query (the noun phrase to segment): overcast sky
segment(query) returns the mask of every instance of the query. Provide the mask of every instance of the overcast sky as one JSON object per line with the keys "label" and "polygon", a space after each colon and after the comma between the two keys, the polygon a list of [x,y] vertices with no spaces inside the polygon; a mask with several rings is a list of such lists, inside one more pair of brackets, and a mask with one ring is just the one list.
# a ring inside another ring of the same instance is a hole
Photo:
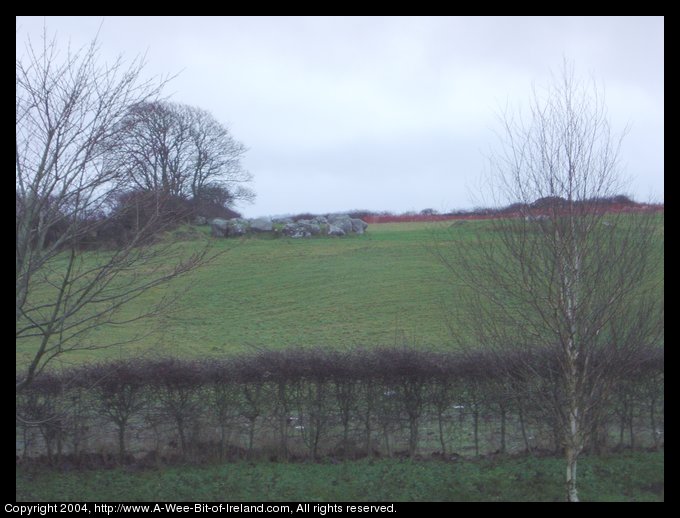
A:
{"label": "overcast sky", "polygon": [[573,60],[578,74],[594,77],[604,86],[609,113],[615,128],[631,125],[621,153],[625,173],[633,179],[627,193],[640,201],[663,200],[664,18],[520,18],[382,18],[114,17],[104,19],[97,17],[17,17],[17,56],[28,34],[38,39],[44,24],[62,40],[77,48],[89,42],[100,28],[101,55],[109,61],[119,54],[131,59],[146,52],[148,76],[179,73],[166,90],[173,101],[203,107],[228,126],[234,136],[249,148],[244,164],[254,177],[255,203],[237,207],[246,217],[304,212],[324,213],[358,209],[405,211],[433,208],[439,210],[469,207],[487,163],[485,156],[496,141],[497,113],[507,103],[516,107],[528,98],[533,84],[546,84],[552,71],[559,71],[563,57]]}

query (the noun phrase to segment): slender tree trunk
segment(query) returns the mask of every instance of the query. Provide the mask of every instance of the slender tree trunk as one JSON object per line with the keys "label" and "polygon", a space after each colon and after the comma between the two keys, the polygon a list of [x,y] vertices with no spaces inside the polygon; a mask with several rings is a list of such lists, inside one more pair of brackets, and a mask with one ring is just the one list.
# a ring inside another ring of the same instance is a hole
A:
{"label": "slender tree trunk", "polygon": [[414,457],[417,449],[418,443],[418,436],[419,428],[418,417],[414,417],[410,416],[409,419],[409,457],[412,458]]}
{"label": "slender tree trunk", "polygon": [[52,446],[53,444],[49,429],[47,430],[41,430],[44,440],[46,448],[47,459],[49,464],[52,465],[53,463],[53,450]]}
{"label": "slender tree trunk", "polygon": [[529,454],[534,455],[529,441],[525,423],[524,416],[523,406],[520,400],[518,398],[518,407],[520,427],[522,435],[525,445],[526,449]]}
{"label": "slender tree trunk", "polygon": [[365,387],[366,395],[366,409],[364,417],[365,441],[366,455],[371,458],[372,455],[372,435],[371,416],[373,405],[373,387],[370,381],[368,381]]}
{"label": "slender tree trunk", "polygon": [[368,410],[365,415],[365,441],[366,455],[371,457],[372,443],[372,429],[371,424],[370,413]]}
{"label": "slender tree trunk", "polygon": [[254,444],[254,440],[255,424],[256,418],[252,418],[254,419],[250,419],[249,433],[248,440],[248,450],[249,454],[252,454]]}
{"label": "slender tree trunk", "polygon": [[58,463],[60,462],[62,457],[63,451],[63,440],[62,436],[61,429],[57,429],[57,455],[56,459]]}
{"label": "slender tree trunk", "polygon": [[650,422],[652,433],[653,443],[654,449],[658,451],[659,447],[659,437],[657,427],[655,414],[656,398],[653,394],[650,405]]}
{"label": "slender tree trunk", "polygon": [[444,436],[443,421],[443,410],[440,406],[438,409],[438,424],[439,438],[441,447],[442,455],[445,457],[447,453],[445,440]]}
{"label": "slender tree trunk", "polygon": [[479,411],[476,403],[473,407],[473,434],[474,440],[475,456],[480,456],[479,443]]}
{"label": "slender tree trunk", "polygon": [[349,457],[349,414],[343,414],[342,422],[343,426],[343,457],[346,461]]}
{"label": "slender tree trunk", "polygon": [[567,464],[566,480],[567,498],[567,502],[579,502],[577,487],[577,461],[582,448],[581,438],[582,434],[579,425],[579,410],[577,406],[573,405],[569,413],[568,436],[566,439],[565,453]]}
{"label": "slender tree trunk", "polygon": [[[30,437],[29,428],[25,423],[22,427],[23,444],[22,459],[25,461],[28,457],[28,450],[30,443]],[[656,438],[656,434],[655,435]]]}
{"label": "slender tree trunk", "polygon": [[392,457],[392,453],[391,446],[389,438],[389,425],[385,422],[383,425],[383,434],[385,445],[387,456],[391,458]]}
{"label": "slender tree trunk", "polygon": [[501,438],[500,453],[505,454],[506,452],[506,410],[505,405],[500,405],[501,428],[500,432],[501,434]]}
{"label": "slender tree trunk", "polygon": [[591,430],[590,439],[592,446],[591,450],[594,454],[599,455],[603,453],[606,447],[606,434],[604,430],[603,418],[600,410],[593,420],[593,422]]}
{"label": "slender tree trunk", "polygon": [[566,475],[567,502],[579,502],[577,487],[577,463],[578,453],[571,446],[566,448],[566,460],[567,464]]}
{"label": "slender tree trunk", "polygon": [[349,457],[349,452],[350,448],[349,439],[349,427],[351,415],[352,399],[354,388],[349,381],[342,385],[336,385],[336,395],[339,405],[343,430],[343,437],[342,441],[343,457],[346,461]]}
{"label": "slender tree trunk", "polygon": [[553,422],[552,426],[553,444],[553,453],[556,455],[561,452],[562,448],[560,437],[560,431],[558,426],[556,422]]}
{"label": "slender tree trunk", "polygon": [[282,414],[280,415],[278,420],[279,434],[279,446],[284,460],[288,461],[288,417]]}
{"label": "slender tree trunk", "polygon": [[318,448],[320,437],[320,426],[318,422],[317,422],[312,438],[313,443],[312,444],[312,459],[315,460],[318,458]]}
{"label": "slender tree trunk", "polygon": [[119,463],[123,464],[125,460],[126,446],[125,441],[125,437],[126,423],[122,420],[118,425],[118,435]]}
{"label": "slender tree trunk", "polygon": [[178,432],[180,440],[180,444],[182,453],[182,455],[186,455],[186,446],[187,448],[186,440],[186,436],[184,426],[184,419],[181,417],[177,417],[176,420],[177,420]]}
{"label": "slender tree trunk", "polygon": [[225,453],[226,439],[226,422],[223,420],[221,420],[220,427],[220,435],[219,456],[220,460],[224,460]]}
{"label": "slender tree trunk", "polygon": [[578,457],[582,449],[582,432],[579,421],[579,406],[573,398],[569,414],[568,431],[568,436],[566,441],[565,452],[567,464],[567,476],[566,480],[567,492],[567,501],[572,502],[579,502],[577,487],[577,463]]}
{"label": "slender tree trunk", "polygon": [[288,434],[289,414],[288,401],[286,395],[286,387],[284,382],[280,382],[277,387],[277,391],[279,406],[279,428],[280,446],[284,460],[288,461]]}
{"label": "slender tree trunk", "polygon": [[630,403],[629,410],[628,422],[630,441],[630,445],[631,449],[635,449],[635,444],[634,421],[634,406],[632,402]]}

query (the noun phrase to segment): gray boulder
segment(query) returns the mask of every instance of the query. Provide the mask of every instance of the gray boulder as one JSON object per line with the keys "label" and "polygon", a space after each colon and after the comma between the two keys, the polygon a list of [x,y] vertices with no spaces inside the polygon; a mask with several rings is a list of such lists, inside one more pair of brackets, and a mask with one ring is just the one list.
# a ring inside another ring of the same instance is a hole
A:
{"label": "gray boulder", "polygon": [[242,236],[246,234],[248,230],[248,225],[246,221],[241,219],[231,219],[227,221],[226,237],[237,237]]}
{"label": "gray boulder", "polygon": [[530,215],[526,215],[528,216],[525,216],[525,221],[536,222],[538,222],[549,219],[547,215],[538,215],[534,216]]}
{"label": "gray boulder", "polygon": [[337,227],[343,230],[344,234],[350,234],[353,230],[351,218],[345,214],[339,215],[331,215],[327,218],[330,225]]}
{"label": "gray boulder", "polygon": [[315,220],[299,220],[292,225],[296,225],[298,231],[304,234],[304,237],[308,237],[312,235],[317,235],[321,233],[321,225]]}
{"label": "gray boulder", "polygon": [[260,218],[254,219],[250,221],[250,230],[253,232],[271,232],[273,229],[273,223],[271,219],[262,217],[264,218]]}
{"label": "gray boulder", "polygon": [[335,236],[344,236],[346,233],[342,228],[335,225],[331,224],[328,229],[328,235]]}
{"label": "gray boulder", "polygon": [[358,234],[363,234],[368,225],[367,223],[360,219],[356,218],[351,218],[352,231]]}
{"label": "gray boulder", "polygon": [[313,235],[317,235],[321,234],[322,230],[322,225],[314,221],[309,225],[309,230],[312,236]]}
{"label": "gray boulder", "polygon": [[227,237],[227,231],[229,224],[228,220],[223,219],[219,218],[215,218],[210,220],[211,232],[212,237]]}
{"label": "gray boulder", "polygon": [[333,224],[338,227],[340,228],[347,234],[351,233],[353,230],[353,226],[351,218],[347,217],[349,218],[336,220]]}
{"label": "gray boulder", "polygon": [[216,218],[209,221],[212,235],[216,237],[236,237],[243,236],[249,233],[278,233],[291,238],[306,238],[322,234],[326,234],[334,236],[342,236],[353,233],[363,234],[368,225],[360,219],[353,219],[346,215],[341,214],[327,217],[319,216],[312,219],[302,219],[295,222],[288,218],[281,219],[261,218],[250,220],[236,218],[227,220]]}
{"label": "gray boulder", "polygon": [[312,236],[311,231],[305,223],[304,224],[302,220],[295,223],[290,223],[286,224],[282,230],[282,233],[286,236],[297,239],[298,238],[304,238]]}

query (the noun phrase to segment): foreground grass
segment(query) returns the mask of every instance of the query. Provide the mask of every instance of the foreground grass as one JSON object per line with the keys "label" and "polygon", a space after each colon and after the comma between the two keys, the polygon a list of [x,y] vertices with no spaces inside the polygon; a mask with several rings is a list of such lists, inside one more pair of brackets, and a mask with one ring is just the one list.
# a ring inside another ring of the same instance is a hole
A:
{"label": "foreground grass", "polygon": [[[122,469],[74,472],[61,472],[50,470],[31,471],[24,467],[16,468],[16,501],[221,501],[226,502],[253,501],[563,501],[563,483],[564,461],[559,458],[522,458],[452,462],[384,459],[337,463],[311,463],[297,464],[245,462],[201,467],[187,466],[137,472]],[[600,457],[584,457],[579,463],[579,482],[582,501],[664,501],[664,456],[662,452],[632,452]]]}

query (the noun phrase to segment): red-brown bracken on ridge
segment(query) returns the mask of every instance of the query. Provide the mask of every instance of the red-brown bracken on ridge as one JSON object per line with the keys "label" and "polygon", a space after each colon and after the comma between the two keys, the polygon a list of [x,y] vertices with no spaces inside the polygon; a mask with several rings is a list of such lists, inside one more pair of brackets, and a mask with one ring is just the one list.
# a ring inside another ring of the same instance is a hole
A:
{"label": "red-brown bracken on ridge", "polygon": [[[521,217],[527,214],[520,210],[508,211],[501,209],[485,209],[471,211],[467,213],[426,215],[420,214],[390,215],[367,215],[361,218],[368,224],[388,223],[419,222],[433,222],[453,220],[474,220],[491,219],[503,217]],[[602,208],[607,212],[615,213],[652,212],[664,212],[664,204],[616,203],[618,204],[607,204]],[[541,214],[542,212],[532,208],[531,214],[535,216]]]}

